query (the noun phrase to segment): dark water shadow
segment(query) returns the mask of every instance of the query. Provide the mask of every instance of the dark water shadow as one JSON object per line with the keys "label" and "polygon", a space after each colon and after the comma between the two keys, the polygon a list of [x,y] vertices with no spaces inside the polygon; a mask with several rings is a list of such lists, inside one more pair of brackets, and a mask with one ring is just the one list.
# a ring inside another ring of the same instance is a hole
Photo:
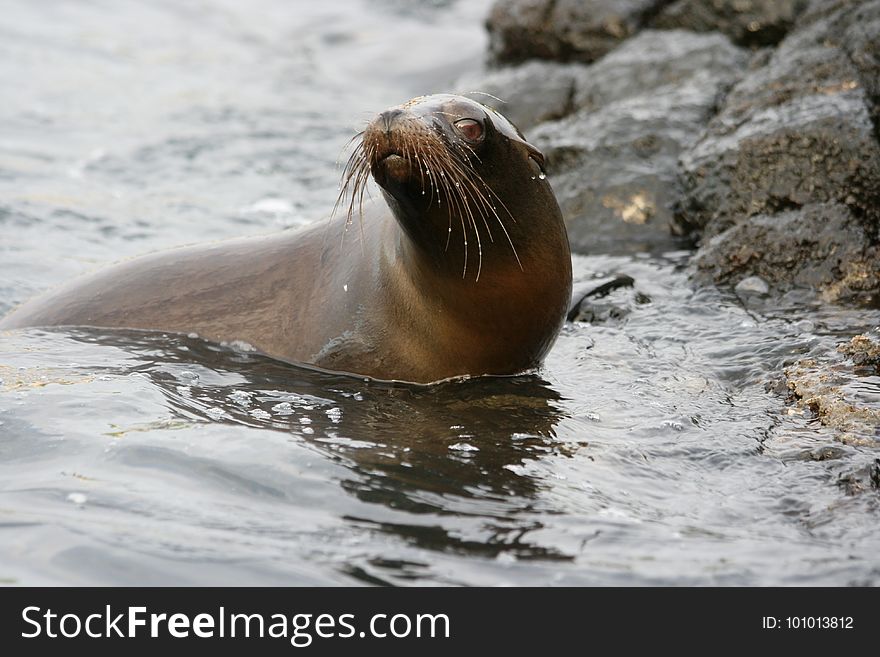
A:
{"label": "dark water shadow", "polygon": [[[494,557],[506,551],[521,559],[568,559],[567,554],[530,542],[527,535],[543,526],[535,517],[535,504],[541,480],[522,474],[522,467],[558,450],[554,427],[564,416],[559,395],[541,376],[486,377],[445,382],[428,386],[377,382],[290,365],[258,354],[238,351],[196,338],[137,331],[104,331],[77,329],[67,333],[77,341],[116,347],[136,357],[140,364],[126,366],[115,373],[146,376],[165,397],[169,409],[179,420],[228,423],[287,433],[295,441],[346,467],[351,476],[340,481],[341,488],[365,503],[386,507],[398,513],[393,518],[345,517],[348,522],[397,537],[420,548]],[[461,539],[446,527],[443,518],[476,517],[480,522],[480,540]],[[413,514],[413,522],[396,522],[409,514]]]}

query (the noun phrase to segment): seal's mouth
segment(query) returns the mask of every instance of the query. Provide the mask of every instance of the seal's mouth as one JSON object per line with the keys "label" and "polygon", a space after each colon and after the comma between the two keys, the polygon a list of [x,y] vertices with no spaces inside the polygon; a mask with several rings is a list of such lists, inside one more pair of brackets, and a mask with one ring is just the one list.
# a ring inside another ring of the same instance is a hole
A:
{"label": "seal's mouth", "polygon": [[403,153],[393,150],[385,154],[380,155],[377,159],[377,164],[394,166],[399,161],[407,161]]}
{"label": "seal's mouth", "polygon": [[410,161],[406,158],[402,152],[396,149],[389,149],[387,152],[379,153],[372,164],[371,168],[373,176],[380,185],[387,184],[390,182],[403,183],[409,180],[411,176],[411,170]]}

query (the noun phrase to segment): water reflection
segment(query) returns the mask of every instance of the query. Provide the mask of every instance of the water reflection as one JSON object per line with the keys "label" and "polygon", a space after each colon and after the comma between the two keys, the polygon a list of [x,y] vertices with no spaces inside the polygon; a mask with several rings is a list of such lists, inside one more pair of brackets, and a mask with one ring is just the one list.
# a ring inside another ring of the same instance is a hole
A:
{"label": "water reflection", "polygon": [[[405,513],[392,518],[346,516],[346,522],[374,531],[393,535],[418,548],[494,557],[506,552],[519,559],[569,559],[568,555],[529,541],[529,534],[544,527],[534,516],[534,504],[541,483],[521,473],[528,463],[559,452],[554,429],[563,416],[559,394],[537,375],[452,381],[432,386],[380,383],[293,366],[253,353],[242,352],[191,337],[134,331],[96,331],[81,329],[69,333],[77,341],[116,347],[136,356],[141,363],[126,371],[149,379],[163,395],[176,421],[223,422],[289,433],[291,437],[345,467],[350,476],[338,481],[344,490],[362,502]],[[481,518],[480,537],[462,537],[445,518]],[[348,574],[370,581],[374,577],[356,568]],[[398,569],[417,565],[393,564]],[[396,522],[404,516],[413,522]]]}

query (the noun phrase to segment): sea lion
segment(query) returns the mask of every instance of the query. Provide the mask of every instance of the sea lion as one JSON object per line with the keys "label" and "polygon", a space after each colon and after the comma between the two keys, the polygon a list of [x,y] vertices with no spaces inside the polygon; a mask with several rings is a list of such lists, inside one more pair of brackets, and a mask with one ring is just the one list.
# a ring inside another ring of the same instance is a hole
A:
{"label": "sea lion", "polygon": [[[63,326],[117,327],[197,334],[214,342],[244,341],[272,358],[381,379],[426,383],[463,375],[508,375],[537,367],[555,340],[566,315],[572,283],[569,243],[560,210],[543,171],[543,155],[501,114],[469,98],[445,94],[419,97],[378,114],[360,135],[345,168],[338,205],[349,210],[300,230],[175,249],[129,260],[74,281],[25,304],[0,321],[0,328]],[[365,199],[364,189],[371,174],[381,190],[383,199]]]}

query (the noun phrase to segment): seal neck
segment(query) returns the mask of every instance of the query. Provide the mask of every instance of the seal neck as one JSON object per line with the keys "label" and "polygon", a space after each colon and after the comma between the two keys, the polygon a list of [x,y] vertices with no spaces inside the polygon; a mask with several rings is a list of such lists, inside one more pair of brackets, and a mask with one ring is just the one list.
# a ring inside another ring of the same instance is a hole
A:
{"label": "seal neck", "polygon": [[502,231],[500,222],[490,234],[481,217],[477,219],[482,237],[477,241],[473,226],[468,226],[467,245],[462,236],[461,215],[453,215],[451,219],[443,206],[439,209],[419,207],[406,198],[400,199],[383,190],[386,201],[395,218],[397,237],[392,258],[418,289],[431,289],[449,309],[459,307],[473,319],[481,306],[473,301],[478,297],[487,311],[497,314],[499,308],[510,309],[523,303],[552,307],[551,314],[561,305],[567,309],[571,284],[571,258],[567,235],[561,215],[554,200],[542,217],[523,216],[506,224]]}

